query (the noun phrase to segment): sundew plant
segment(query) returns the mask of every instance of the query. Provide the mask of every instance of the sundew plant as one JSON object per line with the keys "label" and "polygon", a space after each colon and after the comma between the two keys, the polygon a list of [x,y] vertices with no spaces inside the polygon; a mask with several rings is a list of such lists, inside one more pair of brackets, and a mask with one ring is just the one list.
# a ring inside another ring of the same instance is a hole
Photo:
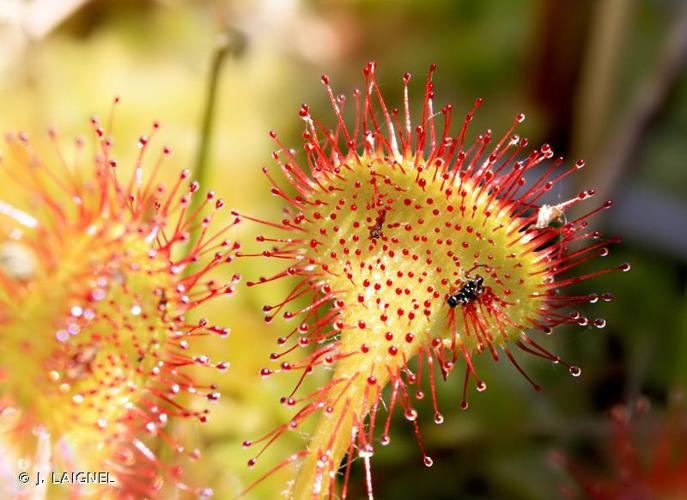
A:
{"label": "sundew plant", "polygon": [[[420,116],[410,116],[409,74],[403,75],[403,102],[386,103],[375,77],[375,62],[364,67],[364,87],[348,99],[332,90],[327,76],[321,77],[335,115],[331,129],[311,115],[308,105],[301,106],[304,156],[300,157],[274,133],[276,169],[264,169],[274,195],[284,199],[286,214],[281,220],[263,220],[252,214],[234,214],[260,223],[265,232],[256,238],[270,248],[239,256],[282,261],[283,271],[248,282],[248,286],[268,286],[276,280],[290,280],[294,288],[281,302],[263,307],[267,323],[279,316],[293,325],[277,342],[281,349],[270,356],[271,364],[259,372],[264,377],[291,371],[301,372],[301,381],[319,367],[331,368],[330,380],[310,394],[298,392],[301,382],[281,402],[294,410],[292,418],[269,434],[243,444],[254,452],[247,465],[254,466],[266,448],[285,432],[299,428],[307,419],[317,420],[306,448],[275,464],[273,471],[289,466],[296,473],[285,492],[295,499],[346,497],[352,462],[362,461],[368,497],[374,496],[371,463],[376,447],[390,444],[390,422],[398,409],[416,436],[422,464],[432,466],[433,460],[424,445],[414,401],[428,396],[434,409],[434,424],[443,423],[434,385],[457,369],[465,382],[460,407],[468,409],[468,393],[488,389],[472,362],[478,355],[508,362],[539,391],[541,386],[527,375],[518,361],[521,355],[537,356],[579,377],[581,370],[545,348],[540,339],[562,324],[605,327],[604,319],[589,319],[578,307],[612,299],[609,293],[570,294],[569,286],[612,272],[629,270],[628,264],[579,274],[577,266],[606,255],[619,238],[606,238],[588,227],[592,216],[611,207],[611,201],[595,202],[592,188],[553,205],[539,201],[558,183],[586,166],[582,160],[566,165],[546,143],[534,149],[516,132],[525,115],[519,115],[497,135],[486,129],[471,141],[468,127],[482,99],[457,121],[451,104],[436,110],[432,66],[426,76]],[[585,214],[569,219],[566,214],[578,204],[588,207]]]}
{"label": "sundew plant", "polygon": [[[410,74],[402,75],[403,100],[396,106],[386,102],[376,79],[376,63],[364,67],[364,87],[349,98],[335,94],[326,75],[321,77],[333,111],[331,127],[318,120],[304,103],[298,113],[304,123],[302,153],[289,148],[274,131],[276,169],[263,168],[273,195],[284,201],[284,217],[274,221],[228,207],[183,169],[167,185],[160,180],[173,150],[154,141],[160,127],[157,122],[132,146],[138,149],[133,165],[120,165],[112,134],[112,115],[104,125],[93,117],[89,136],[68,147],[55,129],[46,136],[52,152],[35,149],[27,133],[8,134],[1,165],[3,180],[13,187],[12,197],[0,202],[0,442],[6,453],[0,464],[4,497],[52,497],[57,486],[43,484],[30,491],[15,479],[28,470],[33,478],[54,471],[103,471],[112,479],[105,484],[71,484],[62,492],[74,497],[100,494],[115,498],[209,497],[214,490],[187,477],[186,466],[203,454],[184,430],[209,422],[211,405],[221,399],[216,376],[228,376],[229,360],[216,358],[206,347],[229,336],[230,328],[202,315],[204,307],[234,294],[240,279],[234,268],[235,259],[269,260],[284,265],[277,274],[250,279],[247,287],[268,287],[285,280],[293,288],[280,302],[263,306],[264,320],[291,322],[259,375],[264,379],[281,372],[296,372],[299,382],[280,402],[292,413],[290,419],[266,435],[242,443],[251,454],[247,466],[254,467],[268,447],[287,432],[313,424],[306,447],[270,465],[268,473],[243,485],[242,496],[282,468],[294,473],[282,490],[289,499],[348,497],[352,466],[361,462],[367,496],[374,497],[373,457],[378,446],[389,446],[392,417],[399,412],[408,423],[419,447],[420,463],[429,468],[435,463],[422,437],[416,401],[427,399],[437,426],[444,422],[435,385],[458,369],[463,384],[460,407],[467,411],[470,392],[488,390],[474,363],[477,355],[507,362],[539,392],[542,386],[520,366],[521,355],[535,356],[579,376],[582,370],[549,350],[541,340],[562,324],[605,328],[605,319],[586,317],[586,305],[613,299],[609,293],[568,293],[573,285],[612,272],[630,270],[628,264],[581,273],[575,268],[606,255],[619,238],[608,238],[589,226],[592,216],[611,207],[611,201],[595,202],[593,188],[553,204],[542,201],[557,184],[586,166],[581,160],[566,164],[546,143],[534,149],[518,133],[522,113],[496,135],[487,129],[474,138],[469,126],[483,99],[456,120],[451,104],[436,110],[432,64],[424,82],[419,115],[411,114]],[[238,225],[260,228],[256,244],[244,251],[234,239]],[[323,368],[331,375],[311,393],[302,388],[306,377]],[[250,343],[248,332],[239,332],[238,342]]]}
{"label": "sundew plant", "polygon": [[0,0],[0,500],[121,500],[528,499],[687,499],[687,241],[687,1],[538,1],[126,0]]}
{"label": "sundew plant", "polygon": [[[227,270],[239,245],[228,239],[230,230],[239,222],[210,191],[202,192],[187,170],[180,171],[172,185],[166,186],[157,179],[160,167],[171,159],[171,148],[153,144],[160,124],[154,123],[149,134],[139,137],[136,163],[128,169],[119,164],[110,131],[93,118],[89,140],[79,139],[68,149],[54,129],[48,134],[54,153],[37,155],[27,134],[7,135],[1,182],[10,184],[21,202],[13,204],[0,200],[0,442],[4,451],[0,469],[2,498],[65,494],[74,497],[97,494],[115,498],[149,498],[186,492],[199,497],[210,496],[213,490],[193,483],[183,472],[189,460],[197,460],[201,454],[192,441],[173,431],[180,420],[202,424],[209,419],[209,406],[221,397],[212,379],[230,368],[227,360],[215,358],[198,344],[207,337],[220,341],[229,335],[229,329],[193,312],[204,304],[232,294],[240,277]],[[23,471],[109,472],[108,484],[34,487],[17,482]],[[202,197],[202,203],[191,204],[194,197]]]}

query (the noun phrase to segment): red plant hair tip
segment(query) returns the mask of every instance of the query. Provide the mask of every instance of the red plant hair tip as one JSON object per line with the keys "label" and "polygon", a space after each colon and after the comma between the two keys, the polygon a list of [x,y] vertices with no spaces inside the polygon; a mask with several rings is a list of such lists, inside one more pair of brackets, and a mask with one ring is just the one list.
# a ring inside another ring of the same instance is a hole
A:
{"label": "red plant hair tip", "polygon": [[[290,370],[301,370],[304,377],[318,366],[333,366],[332,382],[305,397],[293,421],[260,440],[266,447],[285,431],[317,413],[319,421],[290,494],[297,499],[333,495],[339,465],[348,453],[347,470],[356,449],[366,468],[366,487],[371,495],[370,465],[380,405],[389,409],[382,431],[382,444],[388,443],[391,413],[398,406],[412,424],[425,465],[433,464],[424,449],[409,389],[413,386],[418,397],[424,397],[421,382],[427,379],[437,424],[443,422],[435,391],[436,374],[446,378],[458,364],[464,364],[464,392],[461,407],[468,408],[467,393],[471,386],[481,393],[487,386],[478,375],[472,358],[486,352],[496,361],[503,355],[538,390],[542,388],[529,377],[518,362],[515,349],[567,367],[574,377],[582,373],[536,342],[537,331],[549,333],[560,323],[591,324],[587,318],[569,308],[598,300],[598,295],[565,296],[558,289],[615,270],[611,269],[575,276],[574,268],[606,252],[613,239],[601,240],[596,232],[585,232],[588,217],[600,210],[567,222],[566,210],[590,197],[591,192],[551,206],[540,202],[548,190],[580,167],[561,168],[563,159],[554,160],[550,145],[526,154],[527,141],[513,133],[525,115],[518,115],[500,139],[487,130],[471,144],[467,141],[468,125],[483,99],[477,99],[457,131],[451,126],[452,108],[447,106],[437,115],[433,108],[432,66],[427,76],[421,113],[413,127],[408,96],[408,73],[403,77],[404,93],[401,111],[387,107],[375,77],[375,63],[364,67],[365,92],[354,94],[354,108],[346,111],[324,79],[337,123],[332,131],[305,112],[304,159],[298,159],[277,140],[279,151],[274,157],[283,175],[283,187],[269,176],[274,191],[289,204],[286,217],[278,223],[252,219],[281,234],[260,238],[272,247],[262,256],[287,260],[288,270],[260,279],[261,284],[295,276],[294,290],[276,306],[268,306],[268,321],[291,303],[310,297],[309,306],[282,314],[286,319],[299,318],[298,326],[279,339],[279,345],[292,344],[272,358],[303,356],[287,362]],[[304,356],[296,346],[317,346]],[[387,385],[391,391],[385,402],[380,395]],[[541,172],[528,184],[525,174]],[[343,116],[348,112],[355,117],[351,124]],[[603,320],[594,320],[593,326],[603,327]],[[345,471],[342,495],[347,493]],[[415,359],[415,370],[407,364]]]}
{"label": "red plant hair tip", "polygon": [[[202,423],[208,421],[208,407],[220,398],[216,385],[209,383],[192,367],[203,367],[214,374],[227,371],[229,363],[203,354],[199,340],[205,337],[225,338],[230,331],[205,319],[193,321],[190,314],[206,303],[233,293],[238,274],[224,282],[209,275],[232,260],[239,246],[224,237],[240,220],[223,215],[223,203],[199,192],[197,183],[186,184],[190,173],[184,170],[168,190],[156,176],[170,151],[163,147],[153,159],[153,132],[160,126],[154,122],[151,133],[138,140],[139,151],[128,178],[114,159],[109,129],[102,129],[95,118],[91,120],[96,140],[90,163],[83,155],[82,141],[77,141],[76,161],[62,151],[55,132],[49,133],[54,155],[38,155],[27,138],[8,137],[3,181],[11,184],[16,205],[0,200],[0,331],[3,348],[0,352],[0,410],[14,409],[21,417],[20,431],[2,431],[1,441],[12,443],[29,436],[32,428],[41,429],[51,442],[56,456],[50,459],[71,471],[108,471],[114,482],[97,491],[127,497],[163,497],[175,489],[207,497],[211,490],[191,487],[184,481],[181,463],[201,456],[170,431],[170,422],[186,420]],[[190,199],[202,195],[206,206],[189,214]]]}

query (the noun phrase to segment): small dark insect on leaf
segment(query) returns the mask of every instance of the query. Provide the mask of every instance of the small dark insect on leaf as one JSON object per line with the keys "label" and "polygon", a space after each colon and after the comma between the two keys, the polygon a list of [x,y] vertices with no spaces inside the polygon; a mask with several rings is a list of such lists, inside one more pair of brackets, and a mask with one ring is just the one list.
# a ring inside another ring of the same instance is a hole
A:
{"label": "small dark insect on leaf", "polygon": [[379,239],[382,235],[382,228],[385,221],[386,214],[386,210],[383,209],[378,212],[378,215],[375,220],[375,224],[370,230],[370,237],[372,238]]}
{"label": "small dark insect on leaf", "polygon": [[447,302],[450,307],[454,308],[459,305],[467,305],[480,297],[484,292],[483,279],[479,274],[473,279],[469,279],[455,294],[449,295]]}

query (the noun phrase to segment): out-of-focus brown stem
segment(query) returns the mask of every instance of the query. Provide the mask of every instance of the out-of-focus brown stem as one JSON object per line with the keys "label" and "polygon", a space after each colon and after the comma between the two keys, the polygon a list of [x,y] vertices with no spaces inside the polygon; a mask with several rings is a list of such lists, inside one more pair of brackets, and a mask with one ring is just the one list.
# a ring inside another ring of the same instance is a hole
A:
{"label": "out-of-focus brown stem", "polygon": [[626,113],[617,120],[618,126],[613,133],[602,155],[593,161],[599,168],[589,169],[585,175],[577,178],[586,186],[592,186],[596,189],[598,198],[606,199],[619,179],[631,167],[631,159],[640,144],[641,135],[659,110],[678,77],[687,60],[687,4],[683,3],[674,17],[675,21],[667,34],[657,57],[655,66],[646,72],[646,78],[640,85],[638,91],[626,109]]}
{"label": "out-of-focus brown stem", "polygon": [[626,35],[632,4],[631,0],[600,0],[593,8],[591,27],[574,107],[573,139],[572,150],[581,157],[588,157],[594,154],[604,137],[603,133],[608,123],[613,91],[617,78]]}

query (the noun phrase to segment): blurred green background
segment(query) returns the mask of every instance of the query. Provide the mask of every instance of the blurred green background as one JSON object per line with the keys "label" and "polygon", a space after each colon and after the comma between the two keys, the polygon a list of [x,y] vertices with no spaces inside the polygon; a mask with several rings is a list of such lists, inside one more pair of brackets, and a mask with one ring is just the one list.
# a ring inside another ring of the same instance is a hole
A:
{"label": "blurred green background", "polygon": [[[285,142],[297,149],[303,125],[296,112],[303,101],[327,124],[334,122],[319,75],[329,73],[335,91],[348,94],[362,83],[362,67],[369,59],[379,62],[378,79],[389,103],[400,102],[402,73],[413,72],[412,98],[418,106],[426,67],[436,62],[436,109],[450,102],[461,116],[479,95],[486,100],[471,128],[472,137],[489,126],[499,136],[520,111],[529,117],[519,130],[535,145],[546,142],[570,159],[585,158],[589,167],[551,195],[554,202],[591,186],[616,205],[595,222],[603,233],[623,235],[625,243],[589,269],[631,261],[632,273],[607,276],[581,285],[579,290],[614,293],[615,301],[587,306],[587,314],[608,320],[606,329],[563,328],[542,343],[582,369],[583,377],[573,379],[565,369],[521,356],[529,373],[545,387],[538,395],[510,365],[481,358],[479,369],[490,390],[472,396],[469,411],[459,410],[462,379],[457,375],[438,387],[445,424],[433,425],[430,401],[418,402],[426,446],[436,466],[424,468],[410,425],[397,418],[390,447],[379,447],[372,466],[378,498],[546,499],[559,497],[572,480],[550,460],[554,449],[602,471],[611,407],[646,398],[656,416],[681,402],[687,382],[687,77],[687,9],[681,0],[481,0],[389,1],[263,0],[247,1],[117,0],[1,0],[0,5],[0,131],[24,130],[44,140],[46,126],[56,125],[64,138],[87,133],[89,114],[107,115],[114,95],[123,99],[116,112],[115,135],[121,164],[133,158],[137,136],[148,131],[153,119],[161,120],[161,140],[175,149],[166,177],[194,164],[199,145],[211,63],[222,35],[229,36],[230,50],[219,73],[206,183],[240,212],[275,218],[281,209],[259,169],[271,161],[270,129],[277,129]],[[212,486],[218,498],[230,498],[280,460],[305,445],[303,434],[289,434],[270,449],[255,469],[248,469],[240,441],[257,437],[288,420],[290,412],[279,404],[279,397],[291,391],[295,378],[281,375],[262,381],[258,375],[288,324],[263,324],[261,305],[278,302],[290,288],[283,280],[271,286],[246,289],[206,313],[233,327],[232,338],[222,346],[233,367],[218,381],[224,396],[196,437],[205,458],[189,470],[190,482]],[[260,485],[248,497],[279,498],[289,474],[286,469]],[[254,279],[272,265],[260,259],[238,259],[243,279]],[[234,234],[248,251],[260,247],[253,241],[261,228],[245,223]],[[362,469],[356,464],[351,482],[353,499],[364,496]]]}

